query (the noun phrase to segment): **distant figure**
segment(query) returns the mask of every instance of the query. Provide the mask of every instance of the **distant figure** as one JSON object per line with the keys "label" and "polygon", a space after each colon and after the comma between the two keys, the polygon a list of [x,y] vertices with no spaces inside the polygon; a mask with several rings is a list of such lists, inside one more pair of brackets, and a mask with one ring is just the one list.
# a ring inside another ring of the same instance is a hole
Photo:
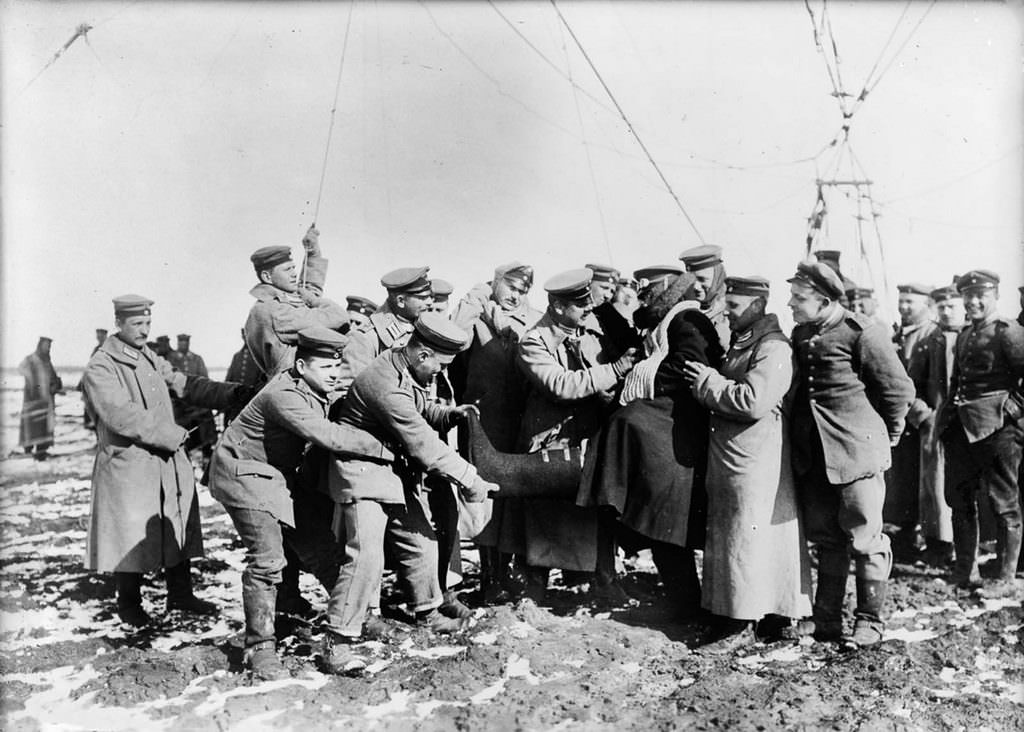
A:
{"label": "distant figure", "polygon": [[[212,453],[212,449],[217,440],[217,431],[212,412],[207,408],[185,404],[179,399],[173,398],[175,422],[189,431],[185,444],[186,451],[201,448],[205,464]],[[200,355],[190,351],[190,334],[182,333],[177,336],[177,349],[169,352],[166,358],[176,370],[182,372],[187,377],[194,376],[209,377],[208,370],[203,359]]]}
{"label": "distant figure", "polygon": [[40,337],[35,351],[23,359],[19,366],[19,371],[24,380],[23,402],[20,421],[19,444],[27,454],[34,454],[35,460],[45,460],[48,456],[48,449],[53,445],[55,418],[54,395],[62,389],[62,383],[51,362],[50,356],[51,338]]}
{"label": "distant figure", "polygon": [[[243,345],[233,356],[224,380],[243,384],[248,387],[254,387],[254,392],[263,381],[262,373],[248,348],[245,344],[245,331],[241,329]],[[241,412],[241,407],[233,407],[223,411],[225,428]]]}
{"label": "distant figure", "polygon": [[372,301],[364,297],[358,296],[346,296],[347,310],[349,317],[350,329],[354,331],[365,326],[369,321],[370,316],[377,311],[377,305]]}
{"label": "distant figure", "polygon": [[166,360],[168,359],[172,351],[169,340],[169,336],[165,335],[157,336],[155,343],[151,347],[157,355]]}
{"label": "distant figure", "polygon": [[[83,424],[86,429],[95,430],[96,420],[96,412],[80,382],[78,389],[82,393],[83,409]],[[97,342],[92,351],[91,355],[94,355],[104,343],[108,335],[108,330],[104,328],[97,328],[95,331]]]}

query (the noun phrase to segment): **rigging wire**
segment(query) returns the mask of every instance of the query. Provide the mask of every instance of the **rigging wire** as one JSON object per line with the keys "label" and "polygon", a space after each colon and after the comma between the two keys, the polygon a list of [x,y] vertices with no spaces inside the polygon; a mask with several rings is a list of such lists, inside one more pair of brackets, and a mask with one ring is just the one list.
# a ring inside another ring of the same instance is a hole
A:
{"label": "rigging wire", "polygon": [[579,40],[558,7],[556,0],[550,0],[553,7],[559,18],[604,89],[615,106],[630,132],[647,157],[649,161],[699,240],[702,244],[706,243],[698,228],[646,147],[613,94]]}
{"label": "rigging wire", "polygon": [[87,23],[83,22],[76,29],[74,33],[54,54],[34,76],[29,81],[22,89],[19,95],[23,93],[48,69],[80,38],[87,40],[87,35],[94,27]]}

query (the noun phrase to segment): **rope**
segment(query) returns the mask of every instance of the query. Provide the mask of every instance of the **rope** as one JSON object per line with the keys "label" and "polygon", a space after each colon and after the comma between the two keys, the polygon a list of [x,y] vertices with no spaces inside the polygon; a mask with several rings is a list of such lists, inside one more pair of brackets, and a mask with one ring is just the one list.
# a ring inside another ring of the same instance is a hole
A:
{"label": "rope", "polygon": [[332,138],[343,70],[354,5],[354,0],[350,0],[349,9],[340,60],[333,103],[330,114],[330,122],[318,190],[313,220],[314,227],[318,217]]}
{"label": "rope", "polygon": [[557,5],[556,0],[550,0],[555,11],[593,72],[619,113],[628,128],[678,207],[701,243],[706,243],[695,223],[672,188],[670,184],[649,152],[622,108],[601,75]]}

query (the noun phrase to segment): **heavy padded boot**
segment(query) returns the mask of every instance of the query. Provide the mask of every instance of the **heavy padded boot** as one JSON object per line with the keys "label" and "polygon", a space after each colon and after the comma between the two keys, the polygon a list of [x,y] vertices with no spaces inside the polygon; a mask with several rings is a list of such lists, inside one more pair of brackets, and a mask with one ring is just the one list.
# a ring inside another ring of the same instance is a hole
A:
{"label": "heavy padded boot", "polygon": [[882,616],[887,595],[887,581],[862,579],[858,577],[856,581],[857,603],[853,632],[842,639],[841,647],[845,650],[851,651],[880,643],[883,639],[884,623]]}
{"label": "heavy padded boot", "polygon": [[322,655],[324,667],[327,673],[339,675],[356,675],[363,671],[367,665],[366,659],[355,652],[353,646],[360,641],[336,633],[328,629],[324,637]]}
{"label": "heavy padded boot", "polygon": [[152,620],[142,607],[141,600],[141,583],[142,577],[141,573],[129,572],[115,572],[117,615],[121,621],[133,627],[144,627],[149,625]]}
{"label": "heavy padded boot", "polygon": [[167,567],[164,571],[167,588],[166,611],[177,610],[194,614],[216,614],[219,610],[215,604],[196,597],[193,593],[190,569],[190,561],[187,559],[173,567]]}
{"label": "heavy padded boot", "polygon": [[272,586],[268,588],[256,586],[243,580],[243,607],[245,619],[245,650],[243,661],[254,677],[263,680],[275,680],[288,677],[288,673],[275,652],[276,641],[274,630],[276,588]]}
{"label": "heavy padded boot", "polygon": [[847,574],[824,573],[819,569],[813,607],[813,616],[814,626],[813,637],[820,642],[838,641],[842,636],[842,613],[845,597],[847,581]]}
{"label": "heavy padded boot", "polygon": [[997,555],[999,563],[999,575],[994,581],[985,583],[977,592],[979,596],[990,599],[1019,597],[1022,593],[1022,587],[1020,582],[1015,579],[1015,574],[1021,547],[1021,525],[1011,526],[1001,523],[997,530]]}
{"label": "heavy padded boot", "polygon": [[952,573],[950,579],[950,583],[960,588],[972,588],[980,586],[981,582],[977,559],[979,532],[978,519],[976,515],[965,515],[961,513],[954,512],[952,520],[954,539],[954,546],[956,554]]}
{"label": "heavy padded boot", "polygon": [[668,597],[674,608],[680,621],[702,620],[706,615],[701,606],[701,590],[699,578],[697,574],[693,550],[657,541],[652,547],[652,558],[666,589]]}

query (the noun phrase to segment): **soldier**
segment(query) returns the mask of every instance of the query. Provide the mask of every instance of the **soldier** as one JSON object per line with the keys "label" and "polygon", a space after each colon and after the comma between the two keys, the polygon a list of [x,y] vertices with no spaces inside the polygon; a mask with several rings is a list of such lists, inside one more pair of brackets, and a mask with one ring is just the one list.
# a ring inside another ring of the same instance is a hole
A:
{"label": "soldier", "polygon": [[878,311],[878,303],[874,296],[874,290],[871,288],[860,287],[855,285],[845,291],[846,296],[850,303],[849,308],[852,312],[861,314],[874,319]]}
{"label": "soldier", "polygon": [[684,263],[687,271],[693,273],[697,280],[697,293],[703,313],[710,319],[719,335],[720,344],[723,350],[727,350],[731,336],[728,320],[725,313],[724,297],[725,291],[725,271],[722,261],[722,248],[714,245],[703,245],[686,250],[679,255],[679,259]]}
{"label": "soldier", "polygon": [[932,417],[935,404],[929,401],[928,378],[930,352],[928,346],[929,339],[940,329],[933,317],[932,287],[918,283],[898,284],[898,309],[902,325],[893,337],[898,357],[914,384],[915,397],[906,418],[907,424],[899,442],[892,450],[892,466],[885,476],[887,489],[883,515],[884,522],[896,525],[896,532],[892,537],[893,548],[897,555],[907,554],[913,561],[923,548],[918,529],[920,514],[919,491],[921,476],[921,429],[923,424]]}
{"label": "soldier", "polygon": [[[526,376],[528,388],[516,451],[530,453],[557,444],[579,446],[583,440],[594,437],[603,423],[621,379],[633,368],[635,351],[628,351],[612,363],[607,362],[597,335],[585,326],[592,307],[590,286],[592,271],[588,269],[566,271],[544,283],[548,296],[548,311],[533,328],[525,334],[518,347],[518,365]],[[515,553],[520,554],[526,562],[527,597],[536,601],[544,599],[550,567],[579,572],[598,572],[594,587],[608,588],[614,583],[614,566],[598,566],[598,538],[597,509],[554,499],[525,499],[521,531],[523,545]]]}
{"label": "soldier", "polygon": [[770,283],[762,277],[727,277],[726,313],[735,336],[720,370],[694,360],[687,361],[683,369],[696,400],[711,412],[707,481],[707,535],[703,565],[702,606],[715,616],[713,642],[722,650],[751,640],[746,629],[761,619],[760,634],[774,641],[786,636],[792,620],[810,615],[810,569],[789,459],[788,422],[781,407],[792,380],[792,351],[775,315],[765,313]]}
{"label": "soldier", "polygon": [[[86,429],[95,430],[95,424],[96,418],[95,411],[84,392],[81,381],[78,386],[78,391],[82,393],[83,409],[83,425]],[[95,354],[106,340],[108,334],[108,330],[103,328],[97,328],[95,332],[97,343],[92,350],[91,355]]]}
{"label": "soldier", "polygon": [[[475,285],[458,303],[452,315],[453,322],[472,336],[468,348],[459,354],[448,369],[457,402],[474,404],[478,407],[481,426],[494,447],[501,452],[511,452],[515,449],[525,396],[524,378],[516,365],[516,351],[523,334],[541,318],[543,313],[529,305],[528,294],[533,285],[534,271],[531,266],[514,261],[497,267],[490,282]],[[481,550],[481,582],[485,603],[500,600],[508,589],[510,555],[509,546],[502,552],[501,547],[514,538],[502,536],[503,518],[507,510],[518,516],[519,501],[497,498],[478,507],[464,507],[465,513],[476,512],[476,532],[468,532]]]}
{"label": "soldier", "polygon": [[202,555],[202,540],[193,469],[183,449],[187,431],[174,422],[169,390],[188,402],[219,409],[247,400],[251,392],[238,385],[220,383],[198,376],[187,377],[147,347],[153,301],[137,295],[124,295],[113,300],[117,330],[91,358],[83,377],[84,389],[96,409],[98,442],[93,472],[89,530],[86,541],[86,570],[114,573],[117,591],[117,614],[123,622],[136,627],[149,624],[150,618],[141,605],[141,574],[165,567],[167,609],[204,614],[218,611],[215,605],[194,596],[188,560]]}
{"label": "soldier", "polygon": [[387,291],[387,299],[381,308],[369,317],[369,324],[350,334],[350,340],[343,353],[343,372],[338,388],[342,395],[347,391],[353,379],[367,367],[379,354],[392,348],[406,344],[413,331],[413,324],[419,315],[430,310],[433,304],[433,293],[428,275],[429,267],[410,267],[393,270],[384,275],[380,281]]}
{"label": "soldier", "polygon": [[25,357],[19,365],[18,369],[23,379],[23,399],[20,417],[19,444],[27,455],[33,455],[35,460],[42,461],[48,459],[48,450],[53,444],[55,425],[55,395],[63,390],[62,382],[52,363],[50,353],[52,339],[48,337],[40,337],[34,352]]}
{"label": "soldier", "polygon": [[835,271],[842,281],[844,288],[844,295],[840,300],[840,304],[847,309],[851,309],[851,305],[850,292],[857,289],[856,284],[845,275],[841,270],[840,264],[841,252],[837,250],[818,250],[813,253],[818,262],[825,264]]}
{"label": "soldier", "polygon": [[[217,440],[217,431],[212,412],[208,409],[186,405],[176,398],[172,398],[176,423],[186,428],[189,433],[185,446],[186,452],[196,449],[202,449],[204,463],[208,463],[213,447]],[[167,359],[175,369],[189,376],[197,376],[208,377],[208,371],[204,361],[200,355],[190,351],[190,334],[183,333],[177,335],[177,349],[169,353]]]}
{"label": "soldier", "polygon": [[[821,263],[801,262],[792,278],[789,305],[796,323],[792,336],[796,370],[791,421],[794,475],[805,518],[807,539],[818,546],[818,579],[813,611],[815,637],[822,641],[840,641],[850,650],[880,642],[891,556],[888,537],[882,533],[882,508],[886,492],[882,473],[891,463],[890,447],[898,443],[914,393],[913,384],[896,356],[887,331],[877,322],[844,309],[838,301],[843,292],[842,281],[832,269]],[[851,554],[854,558],[857,598],[853,633],[843,635],[842,612]]]}
{"label": "soldier", "polygon": [[945,447],[946,499],[951,507],[956,561],[950,582],[961,588],[981,587],[977,561],[978,533],[978,501],[987,494],[997,519],[997,579],[981,593],[993,597],[1016,594],[1014,578],[1021,546],[1021,508],[1017,483],[1024,435],[1024,395],[1021,382],[1024,375],[1024,327],[997,314],[1000,276],[988,270],[970,270],[957,281],[969,323],[959,332],[954,349],[954,363],[949,388],[950,397],[944,404],[937,429]]}
{"label": "soldier", "polygon": [[925,552],[922,558],[926,563],[945,568],[953,561],[951,510],[945,499],[944,447],[936,431],[937,417],[948,397],[948,388],[953,366],[953,350],[957,334],[964,323],[963,302],[957,287],[953,284],[931,291],[930,296],[935,305],[939,327],[932,331],[925,344],[927,354],[925,374],[926,386],[925,400],[932,410],[920,423],[920,485],[919,498],[921,527],[925,542]]}
{"label": "soldier", "polygon": [[294,367],[274,377],[227,427],[212,457],[210,476],[210,494],[224,505],[246,549],[246,567],[242,574],[242,592],[245,621],[245,663],[257,677],[268,680],[288,675],[274,651],[275,641],[274,618],[277,590],[286,563],[284,545],[290,545],[329,593],[335,585],[339,563],[327,525],[298,521],[303,503],[293,504],[293,495],[300,489],[295,478],[307,443],[332,451],[344,449],[347,430],[327,420],[328,397],[341,371],[340,353],[347,339],[335,331],[317,325],[298,331]]}
{"label": "soldier", "polygon": [[268,246],[257,250],[249,257],[260,282],[249,291],[257,301],[251,308],[245,326],[246,344],[267,380],[287,369],[293,364],[298,331],[308,326],[319,325],[338,330],[348,323],[348,314],[340,305],[318,294],[325,282],[328,260],[322,257],[318,238],[319,232],[311,227],[302,240],[306,255],[301,288],[291,255],[291,248],[286,246]]}
{"label": "soldier", "polygon": [[642,340],[630,317],[624,316],[616,306],[615,301],[621,277],[619,271],[609,266],[597,264],[587,264],[586,267],[592,271],[591,294],[594,304],[592,315],[597,322],[597,326],[591,326],[601,334],[601,341],[609,359],[615,359],[630,348],[640,348]]}
{"label": "soldier", "polygon": [[347,296],[346,299],[351,331],[356,331],[361,329],[369,322],[369,318],[373,313],[377,311],[378,307],[374,302],[364,297],[358,296]]}
{"label": "soldier", "polygon": [[447,316],[450,308],[450,297],[454,290],[453,285],[445,280],[441,279],[430,279],[433,296],[433,303],[431,309],[432,312]]}
{"label": "soldier", "polygon": [[443,601],[437,574],[437,545],[427,514],[422,485],[423,472],[440,475],[458,486],[466,501],[480,501],[499,487],[480,478],[475,469],[439,438],[436,429],[446,429],[466,417],[472,406],[446,407],[430,400],[429,387],[435,376],[467,345],[468,335],[448,320],[432,312],[420,315],[406,344],[385,351],[356,377],[342,404],[337,421],[352,433],[343,450],[330,465],[330,489],[345,527],[345,559],[328,605],[324,660],[329,672],[342,673],[357,669],[363,664],[350,647],[362,637],[368,608],[378,599],[383,568],[385,537],[391,540],[407,602],[418,622],[437,632],[450,632],[462,628],[462,622],[444,617],[437,610]]}
{"label": "soldier", "polygon": [[169,358],[172,351],[169,340],[169,336],[165,335],[161,335],[156,338],[155,344],[152,348],[157,355],[166,360]]}

